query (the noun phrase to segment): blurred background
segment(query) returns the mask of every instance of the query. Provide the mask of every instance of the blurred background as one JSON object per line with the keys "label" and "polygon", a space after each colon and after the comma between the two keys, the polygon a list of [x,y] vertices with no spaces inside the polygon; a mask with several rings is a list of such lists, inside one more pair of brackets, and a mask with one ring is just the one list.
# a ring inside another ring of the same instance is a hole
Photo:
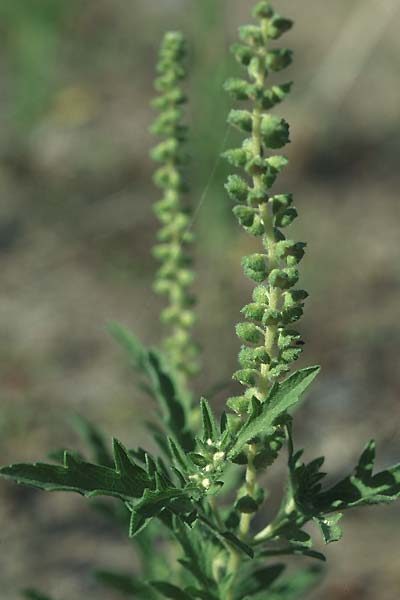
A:
{"label": "blurred background", "polygon": [[[231,380],[239,344],[233,329],[251,288],[240,269],[240,257],[254,246],[239,230],[223,187],[227,167],[217,156],[231,141],[224,122],[231,102],[220,90],[225,77],[238,71],[228,51],[239,24],[248,22],[251,0],[98,0],[94,2],[46,0],[0,0],[0,256],[1,278],[0,329],[0,463],[42,459],[53,448],[78,446],[66,419],[77,411],[133,447],[147,442],[141,423],[152,415],[148,404],[135,387],[135,379],[107,330],[107,322],[118,321],[132,329],[145,343],[157,344],[162,335],[157,316],[163,302],[151,292],[155,263],[150,253],[157,229],[151,206],[157,199],[148,152],[153,142],[147,130],[154,116],[149,107],[156,56],[161,35],[166,29],[184,29],[191,43],[190,106],[187,119],[191,124],[191,198],[196,210],[198,321],[196,336],[203,347],[203,374],[196,382],[197,395],[222,385],[210,398],[217,407],[236,389]],[[400,6],[397,0],[337,0],[333,2],[276,0],[278,10],[296,19],[296,28],[284,41],[296,51],[294,93],[278,111],[291,123],[293,141],[286,153],[292,162],[278,184],[282,192],[294,190],[301,217],[293,227],[293,238],[309,242],[301,282],[311,294],[301,327],[307,344],[303,364],[322,363],[323,372],[299,415],[296,429],[297,443],[307,442],[307,458],[324,453],[333,479],[347,473],[371,435],[378,440],[378,468],[400,458],[399,362],[400,225],[399,176],[400,129],[399,40]],[[3,599],[17,600],[21,586],[40,586],[60,600],[84,597],[119,599],[93,582],[91,569],[101,567],[131,568],[133,559],[129,542],[103,522],[80,497],[44,493],[0,482],[0,579]],[[344,518],[345,541],[326,548],[330,570],[312,600],[398,600],[400,591],[399,506],[355,511]],[[271,488],[280,475],[271,471]]]}

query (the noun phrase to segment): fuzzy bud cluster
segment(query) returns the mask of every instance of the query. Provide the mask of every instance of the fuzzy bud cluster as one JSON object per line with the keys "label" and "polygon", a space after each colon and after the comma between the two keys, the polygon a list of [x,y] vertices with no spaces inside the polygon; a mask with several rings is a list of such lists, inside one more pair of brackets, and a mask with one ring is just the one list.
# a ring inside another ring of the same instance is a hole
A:
{"label": "fuzzy bud cluster", "polygon": [[253,395],[262,401],[272,383],[290,370],[290,365],[300,356],[302,349],[301,335],[292,328],[302,315],[307,292],[296,287],[299,279],[298,266],[305,253],[305,244],[291,240],[286,234],[286,230],[298,216],[291,194],[277,194],[270,191],[279,174],[289,161],[284,156],[273,153],[290,142],[288,122],[269,111],[285,99],[291,88],[291,82],[268,86],[266,82],[269,76],[288,67],[292,60],[292,51],[285,48],[270,48],[270,43],[280,37],[291,28],[293,22],[278,15],[267,1],[263,0],[256,5],[253,13],[259,24],[241,27],[239,33],[241,42],[232,47],[235,58],[249,74],[246,79],[229,79],[224,87],[235,100],[246,102],[246,108],[232,110],[228,117],[229,123],[245,135],[240,147],[228,150],[224,154],[229,163],[241,172],[229,176],[226,185],[227,192],[234,203],[233,211],[239,223],[250,235],[261,238],[262,248],[259,252],[243,258],[242,263],[245,275],[256,283],[252,301],[242,309],[245,320],[237,325],[236,331],[243,344],[239,357],[241,368],[233,377],[247,388],[243,396],[231,399],[229,404],[237,408],[236,413],[245,414]]}
{"label": "fuzzy bud cluster", "polygon": [[154,209],[161,225],[158,235],[158,242],[153,251],[154,256],[160,261],[161,265],[156,275],[155,292],[168,296],[168,305],[161,314],[161,321],[170,328],[170,333],[165,342],[165,348],[171,362],[184,379],[197,372],[197,358],[198,350],[191,337],[191,329],[195,320],[192,308],[194,303],[191,287],[194,279],[191,256],[188,249],[194,238],[189,230],[190,218],[188,206],[184,204],[183,199],[186,189],[183,172],[183,168],[187,159],[184,147],[187,135],[187,127],[183,123],[183,109],[186,99],[180,85],[185,76],[186,43],[181,33],[171,31],[165,35],[161,48],[157,67],[158,75],[155,86],[160,95],[152,102],[159,114],[151,129],[152,133],[162,138],[160,142],[151,152],[152,159],[161,165],[154,174],[154,182],[163,192],[163,197],[155,204]]}

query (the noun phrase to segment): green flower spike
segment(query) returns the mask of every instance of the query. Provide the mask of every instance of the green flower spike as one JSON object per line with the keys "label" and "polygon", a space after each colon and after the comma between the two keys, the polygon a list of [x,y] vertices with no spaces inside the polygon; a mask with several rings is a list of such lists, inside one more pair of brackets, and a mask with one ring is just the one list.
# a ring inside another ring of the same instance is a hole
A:
{"label": "green flower spike", "polygon": [[155,87],[159,94],[152,104],[160,112],[150,131],[163,139],[151,152],[152,159],[161,164],[154,176],[155,184],[164,191],[162,199],[156,203],[154,208],[161,225],[158,235],[158,242],[153,251],[155,257],[160,261],[161,265],[157,273],[154,287],[156,292],[167,295],[168,305],[161,314],[161,320],[171,331],[164,341],[164,346],[169,360],[180,376],[183,384],[186,385],[188,378],[198,372],[197,356],[198,350],[191,337],[191,332],[195,319],[192,309],[194,300],[191,288],[194,278],[191,268],[192,260],[188,249],[194,238],[189,230],[190,220],[189,208],[183,201],[186,188],[183,171],[187,158],[184,147],[187,136],[187,127],[182,123],[183,117],[182,106],[187,102],[179,83],[185,78],[186,41],[180,32],[168,32],[162,42],[157,70],[159,75],[155,82]]}

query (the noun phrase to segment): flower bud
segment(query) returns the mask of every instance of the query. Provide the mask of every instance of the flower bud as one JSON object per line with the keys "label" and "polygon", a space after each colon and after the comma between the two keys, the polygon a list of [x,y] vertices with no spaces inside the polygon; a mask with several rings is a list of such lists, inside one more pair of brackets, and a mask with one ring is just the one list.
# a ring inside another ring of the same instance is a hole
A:
{"label": "flower bud", "polygon": [[262,341],[263,337],[263,333],[255,324],[249,323],[243,322],[245,323],[240,323],[236,325],[236,332],[239,338],[246,342],[256,344]]}
{"label": "flower bud", "polygon": [[253,320],[261,322],[266,308],[264,304],[256,303],[251,303],[246,305],[245,305],[241,311],[247,319]]}
{"label": "flower bud", "polygon": [[268,148],[277,149],[282,147],[290,142],[289,133],[289,125],[285,120],[269,114],[268,114],[263,117],[261,124],[261,133],[265,144]]}
{"label": "flower bud", "polygon": [[237,371],[233,374],[232,378],[244,385],[249,386],[255,386],[257,383],[259,378],[259,374],[257,370],[253,369],[242,369]]}
{"label": "flower bud", "polygon": [[246,206],[239,205],[239,206],[234,207],[233,212],[240,224],[244,226],[249,227],[253,225],[256,214],[256,209]]}
{"label": "flower bud", "polygon": [[263,0],[259,2],[258,2],[254,8],[253,11],[253,16],[256,17],[264,19],[273,17],[275,13],[270,4],[268,0]]}
{"label": "flower bud", "polygon": [[263,320],[262,321],[265,326],[272,326],[276,325],[280,322],[281,318],[281,314],[279,311],[275,310],[267,309],[264,314],[263,316]]}
{"label": "flower bud", "polygon": [[280,37],[286,32],[291,29],[293,25],[293,21],[287,19],[275,14],[268,26],[268,38],[274,40]]}
{"label": "flower bud", "polygon": [[236,175],[229,175],[225,187],[231,199],[237,202],[246,202],[248,194],[249,189],[249,185],[240,176]]}
{"label": "flower bud", "polygon": [[292,224],[294,220],[298,217],[298,213],[296,208],[295,207],[291,207],[276,216],[275,225],[282,228],[286,227]]}
{"label": "flower bud", "polygon": [[244,270],[245,275],[251,279],[259,283],[263,282],[266,278],[268,274],[268,269],[266,263],[266,259],[265,255],[261,254],[255,254],[243,257],[242,261],[242,265]]}
{"label": "flower bud", "polygon": [[224,85],[224,89],[236,100],[241,101],[249,100],[254,92],[253,86],[246,80],[238,79],[231,78],[226,81]]}
{"label": "flower bud", "polygon": [[290,65],[292,61],[293,55],[293,51],[285,48],[275,49],[268,52],[266,57],[266,61],[268,68],[274,71],[279,71],[284,69]]}
{"label": "flower bud", "polygon": [[255,25],[246,25],[239,28],[239,36],[242,41],[252,46],[264,46],[264,41],[263,36],[261,28]]}
{"label": "flower bud", "polygon": [[254,302],[266,304],[268,304],[269,300],[268,295],[268,291],[266,287],[260,285],[255,288],[252,295]]}
{"label": "flower bud", "polygon": [[249,404],[249,400],[244,396],[239,396],[235,397],[231,397],[227,400],[227,404],[229,408],[230,408],[236,413],[239,415],[243,415],[247,413],[248,412]]}
{"label": "flower bud", "polygon": [[252,116],[250,112],[245,110],[231,110],[228,116],[228,122],[232,125],[237,127],[241,130],[248,133],[252,132],[252,122],[253,124]]}
{"label": "flower bud", "polygon": [[254,55],[255,51],[251,48],[245,45],[236,43],[232,45],[231,49],[237,61],[244,66],[248,66],[250,62]]}
{"label": "flower bud", "polygon": [[231,165],[237,168],[244,167],[250,158],[250,154],[240,147],[236,149],[232,149],[225,151],[222,155]]}

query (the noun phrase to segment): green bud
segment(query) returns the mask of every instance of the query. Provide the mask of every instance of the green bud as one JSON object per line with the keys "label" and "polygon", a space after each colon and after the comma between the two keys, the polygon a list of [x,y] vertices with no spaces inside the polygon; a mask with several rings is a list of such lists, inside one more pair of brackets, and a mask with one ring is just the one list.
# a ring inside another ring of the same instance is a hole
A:
{"label": "green bud", "polygon": [[281,195],[276,195],[270,198],[270,202],[272,206],[272,210],[274,215],[276,215],[283,211],[291,205],[293,201],[293,194],[279,194]]}
{"label": "green bud", "polygon": [[280,213],[276,216],[276,218],[275,223],[277,227],[279,227],[283,228],[288,226],[291,225],[298,215],[297,209],[293,207],[291,207]]}
{"label": "green bud", "polygon": [[233,44],[231,47],[231,51],[232,51],[237,61],[244,66],[248,66],[250,63],[254,55],[254,50],[247,46],[240,44]]}
{"label": "green bud", "polygon": [[242,369],[237,371],[233,374],[232,378],[244,385],[249,386],[255,386],[257,383],[259,378],[259,374],[257,370],[246,368],[248,369]]}
{"label": "green bud", "polygon": [[236,217],[241,225],[249,227],[253,225],[256,213],[256,209],[246,206],[239,205],[239,206],[234,207],[233,212]]}
{"label": "green bud", "polygon": [[238,202],[246,202],[248,194],[249,189],[249,185],[242,178],[237,175],[229,175],[225,187],[231,199]]}
{"label": "green bud", "polygon": [[288,365],[283,363],[280,363],[270,369],[268,375],[269,375],[269,379],[272,380],[277,379],[284,375],[290,371],[290,367]]}
{"label": "green bud", "polygon": [[231,165],[237,168],[244,167],[250,158],[249,153],[241,148],[236,149],[232,149],[225,151],[221,156],[226,159]]}
{"label": "green bud", "polygon": [[179,143],[175,138],[171,138],[162,142],[152,149],[150,154],[152,159],[158,162],[165,162],[172,159],[179,159],[181,153]]}
{"label": "green bud", "polygon": [[241,311],[247,319],[249,319],[261,322],[265,311],[265,305],[257,303],[252,303],[244,306]]}
{"label": "green bud", "polygon": [[241,130],[248,133],[252,131],[252,122],[253,124],[252,116],[250,112],[245,110],[231,110],[228,116],[228,122],[232,125],[239,128]]}
{"label": "green bud", "polygon": [[256,17],[264,19],[273,17],[274,13],[274,11],[267,0],[263,0],[259,2],[258,2],[254,8],[253,9],[253,16]]}
{"label": "green bud", "polygon": [[261,99],[262,109],[269,110],[286,99],[286,98],[290,92],[293,83],[287,83],[285,84],[272,86],[270,89],[263,91]]}
{"label": "green bud", "polygon": [[182,269],[177,272],[176,277],[179,284],[183,287],[188,287],[192,285],[194,281],[194,273],[191,271],[186,269]]}
{"label": "green bud", "polygon": [[297,331],[291,330],[281,330],[278,337],[278,348],[281,350],[285,350],[300,343],[301,343],[301,335]]}
{"label": "green bud", "polygon": [[245,80],[239,79],[235,79],[231,78],[226,81],[224,85],[224,89],[236,100],[241,101],[249,100],[254,92],[254,87]]}
{"label": "green bud", "polygon": [[266,287],[261,285],[256,287],[253,291],[252,297],[255,303],[261,303],[267,305],[269,301],[268,295],[268,291]]}
{"label": "green bud", "polygon": [[289,324],[299,321],[303,314],[303,305],[296,305],[291,307],[285,308],[282,312],[282,320],[285,324]]}
{"label": "green bud", "polygon": [[287,259],[289,267],[299,263],[304,256],[306,244],[301,242],[295,242],[288,240],[277,242],[275,253],[277,257],[281,259]]}
{"label": "green bud", "polygon": [[262,31],[260,27],[253,25],[246,25],[239,28],[239,36],[242,41],[252,46],[264,46],[264,41]]}
{"label": "green bud", "polygon": [[300,356],[303,350],[302,348],[289,348],[285,350],[283,350],[280,354],[280,359],[285,363],[291,363],[296,361]]}
{"label": "green bud", "polygon": [[236,325],[236,332],[239,338],[246,342],[256,344],[262,341],[263,337],[263,333],[255,324],[249,323],[243,322],[245,323],[240,323]]}
{"label": "green bud", "polygon": [[243,257],[242,261],[242,265],[244,270],[245,275],[251,279],[259,283],[263,282],[266,278],[268,274],[268,271],[266,263],[266,256],[262,254],[254,254],[252,255]]}
{"label": "green bud", "polygon": [[173,105],[178,106],[187,102],[187,98],[183,91],[178,88],[176,88],[152,100],[151,105],[155,108],[160,110],[164,110],[168,108]]}
{"label": "green bud", "polygon": [[277,287],[281,289],[288,289],[294,286],[297,282],[299,278],[299,274],[297,270],[293,268],[288,268],[286,269],[275,269],[270,273],[269,277],[269,281],[272,287]]}
{"label": "green bud", "polygon": [[248,412],[249,404],[249,400],[244,396],[239,396],[235,397],[231,397],[227,400],[227,404],[229,408],[230,408],[236,413],[239,415],[243,415],[247,413]]}
{"label": "green bud", "polygon": [[304,290],[298,289],[294,289],[296,290],[291,290],[284,293],[284,304],[285,308],[293,306],[304,302],[308,298],[309,294]]}
{"label": "green bud", "polygon": [[290,142],[289,133],[289,125],[285,120],[268,114],[263,117],[261,125],[261,131],[264,143],[268,148],[277,149],[282,147]]}
{"label": "green bud", "polygon": [[174,169],[169,166],[165,166],[158,169],[154,174],[154,182],[159,188],[166,189],[170,188],[178,190],[182,188],[183,184],[183,181],[181,173],[175,169]]}
{"label": "green bud", "polygon": [[268,52],[267,55],[266,60],[268,68],[274,71],[279,71],[284,69],[290,65],[292,61],[293,57],[293,51],[288,49],[283,48],[281,49],[275,49]]}
{"label": "green bud", "polygon": [[275,310],[267,309],[264,314],[263,319],[262,321],[265,326],[272,326],[276,325],[280,322],[281,318],[281,314],[279,311]]}
{"label": "green bud", "polygon": [[161,321],[161,322],[165,324],[169,324],[176,323],[179,319],[179,311],[178,307],[174,306],[170,306],[162,310],[160,317]]}
{"label": "green bud", "polygon": [[240,512],[246,514],[252,514],[257,512],[258,510],[258,505],[256,501],[251,497],[247,495],[238,499],[235,505],[235,508]]}
{"label": "green bud", "polygon": [[260,236],[264,235],[265,231],[264,223],[263,222],[261,218],[258,214],[256,214],[252,225],[248,227],[246,227],[246,231],[252,235],[255,236]]}
{"label": "green bud", "polygon": [[270,364],[271,359],[264,346],[260,346],[256,348],[250,348],[243,346],[239,354],[239,360],[242,366],[246,368],[256,368],[263,364]]}
{"label": "green bud", "polygon": [[275,14],[269,24],[268,29],[268,37],[275,40],[282,36],[284,33],[291,29],[293,25],[293,21],[284,18],[276,14]]}

